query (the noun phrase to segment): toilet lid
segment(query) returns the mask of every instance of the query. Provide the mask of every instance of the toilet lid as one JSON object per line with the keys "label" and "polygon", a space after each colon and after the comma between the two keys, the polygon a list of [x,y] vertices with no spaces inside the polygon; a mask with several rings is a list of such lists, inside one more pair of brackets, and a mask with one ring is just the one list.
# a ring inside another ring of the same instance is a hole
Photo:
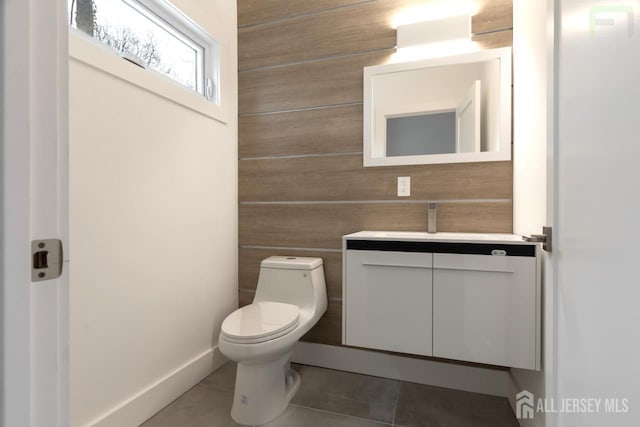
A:
{"label": "toilet lid", "polygon": [[265,340],[286,330],[294,327],[298,323],[299,313],[299,308],[294,305],[276,302],[258,302],[241,308],[230,314],[224,321],[221,328],[224,335],[235,340],[254,340],[258,339]]}

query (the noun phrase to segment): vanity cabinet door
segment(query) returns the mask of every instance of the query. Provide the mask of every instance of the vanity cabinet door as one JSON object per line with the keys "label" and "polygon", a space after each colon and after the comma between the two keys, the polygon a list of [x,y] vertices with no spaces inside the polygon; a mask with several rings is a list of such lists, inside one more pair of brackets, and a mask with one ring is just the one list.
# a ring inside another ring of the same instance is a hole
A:
{"label": "vanity cabinet door", "polygon": [[433,355],[437,357],[528,369],[536,369],[536,347],[537,343],[536,320],[536,259],[531,257],[442,254],[434,254],[434,270]]}
{"label": "vanity cabinet door", "polygon": [[346,257],[345,314],[345,344],[359,347],[422,355],[432,355],[432,253],[418,253],[348,250]]}

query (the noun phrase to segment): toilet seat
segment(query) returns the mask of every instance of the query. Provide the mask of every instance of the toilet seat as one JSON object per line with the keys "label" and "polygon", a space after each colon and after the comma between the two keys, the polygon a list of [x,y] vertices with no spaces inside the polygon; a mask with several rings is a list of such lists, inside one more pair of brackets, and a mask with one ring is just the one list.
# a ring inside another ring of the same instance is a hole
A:
{"label": "toilet seat", "polygon": [[241,308],[230,314],[224,321],[221,329],[221,333],[225,339],[231,342],[249,344],[262,342],[274,339],[287,334],[297,326],[299,321],[299,307],[291,304],[275,302],[258,302]]}

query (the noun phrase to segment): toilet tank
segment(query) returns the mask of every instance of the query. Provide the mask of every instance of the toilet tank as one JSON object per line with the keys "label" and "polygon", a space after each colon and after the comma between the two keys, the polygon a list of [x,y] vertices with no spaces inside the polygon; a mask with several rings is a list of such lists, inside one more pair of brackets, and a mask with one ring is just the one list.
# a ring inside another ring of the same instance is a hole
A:
{"label": "toilet tank", "polygon": [[326,304],[326,287],[323,266],[323,262],[321,258],[275,256],[262,260],[254,302],[268,301],[288,303],[303,307]]}

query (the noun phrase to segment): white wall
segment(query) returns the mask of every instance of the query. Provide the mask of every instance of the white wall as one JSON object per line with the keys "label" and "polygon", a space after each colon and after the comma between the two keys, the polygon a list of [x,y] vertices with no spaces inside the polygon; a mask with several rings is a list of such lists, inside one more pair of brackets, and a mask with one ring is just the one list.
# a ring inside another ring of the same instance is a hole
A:
{"label": "white wall", "polygon": [[[3,161],[0,161],[0,269],[3,273],[0,280],[0,331],[2,331],[2,335],[0,339],[0,423],[5,421],[4,411],[6,402],[5,391],[5,365],[4,358],[6,337],[4,335],[5,328],[4,307],[6,301],[5,292],[5,279],[4,272],[6,271],[5,262],[5,212],[6,207],[4,190],[5,184],[5,168],[4,164],[5,154],[5,136],[4,131],[0,133],[0,153]],[[2,43],[0,43],[0,100],[2,100],[0,106],[0,129],[5,129],[5,76],[6,72],[5,67],[5,58],[6,54],[5,49],[5,33],[2,31]],[[0,6],[0,20],[3,29],[6,28],[5,21],[5,7],[3,2]]]}
{"label": "white wall", "polygon": [[547,113],[548,109],[547,58],[547,6],[545,1],[514,0],[514,145],[513,149],[514,171],[514,234],[540,234],[542,226],[547,222]]}
{"label": "white wall", "polygon": [[[4,330],[5,330],[4,310],[5,296],[5,279],[3,273],[0,285],[0,319],[0,331],[3,331],[0,341],[0,421],[4,422],[5,392],[5,366],[4,362],[5,344]],[[4,189],[5,185],[4,170],[4,161],[0,161],[0,271],[5,272],[5,213],[5,200]],[[5,119],[4,115],[5,103],[5,42],[0,43],[0,100],[2,100],[0,114],[0,129],[5,129]],[[5,150],[4,131],[0,135],[0,152],[2,159],[5,159]],[[0,22],[2,22],[2,27],[5,28],[5,23],[4,2],[0,6]],[[2,39],[6,40],[3,32]]]}
{"label": "white wall", "polygon": [[72,58],[70,66],[70,181],[71,335],[71,425],[117,425],[121,427],[137,425],[183,392],[221,362],[215,349],[222,319],[237,306],[237,89],[236,4],[228,0],[174,0],[174,4],[221,42],[223,102],[228,105],[228,123],[223,124]]}
{"label": "white wall", "polygon": [[[551,179],[548,166],[550,134],[548,123],[549,112],[552,107],[551,98],[550,54],[552,41],[550,24],[553,10],[552,1],[514,0],[514,142],[513,151],[514,173],[514,233],[524,235],[541,233],[543,225],[552,225],[552,195],[548,189]],[[522,390],[531,391],[536,398],[548,395],[551,382],[546,380],[552,375],[553,329],[553,284],[550,257],[543,252],[542,339],[542,372],[511,369],[509,399],[515,409],[515,395]],[[545,414],[536,414],[533,420],[519,420],[522,426],[545,426]]]}

